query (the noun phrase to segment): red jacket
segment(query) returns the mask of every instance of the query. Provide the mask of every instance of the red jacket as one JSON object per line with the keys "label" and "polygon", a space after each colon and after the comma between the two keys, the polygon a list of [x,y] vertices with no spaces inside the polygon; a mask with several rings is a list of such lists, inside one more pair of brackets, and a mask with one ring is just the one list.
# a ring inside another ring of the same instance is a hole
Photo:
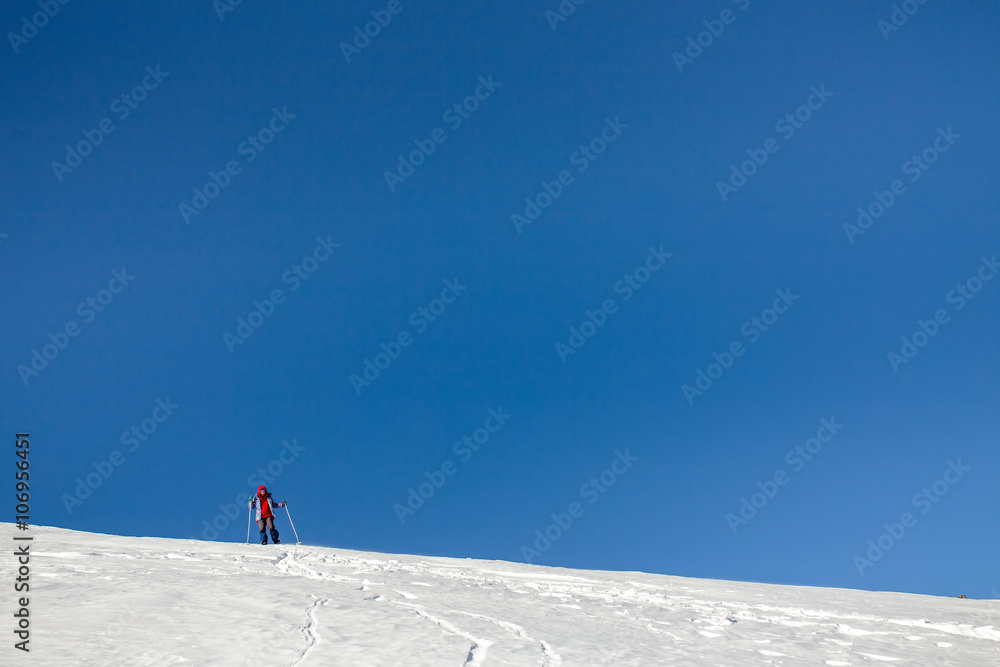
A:
{"label": "red jacket", "polygon": [[271,495],[267,490],[265,486],[261,485],[258,489],[257,495],[250,499],[250,508],[257,508],[256,516],[256,520],[259,520],[274,516],[273,508],[283,507],[285,503],[276,503],[272,500]]}

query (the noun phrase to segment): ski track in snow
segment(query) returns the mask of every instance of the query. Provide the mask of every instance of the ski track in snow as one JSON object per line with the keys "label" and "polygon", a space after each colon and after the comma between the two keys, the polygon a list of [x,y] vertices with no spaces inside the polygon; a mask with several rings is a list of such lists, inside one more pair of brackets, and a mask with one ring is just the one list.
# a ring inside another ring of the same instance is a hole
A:
{"label": "ski track in snow", "polygon": [[306,646],[292,664],[297,665],[304,660],[316,645],[319,640],[317,629],[318,622],[315,613],[317,608],[326,605],[329,599],[316,597],[312,605],[306,609],[306,613],[307,623],[300,628],[306,640]]}
{"label": "ski track in snow", "polygon": [[517,638],[531,642],[535,642],[539,643],[542,653],[543,663],[546,667],[556,667],[562,663],[561,657],[555,653],[551,646],[544,641],[539,641],[528,636],[522,627],[511,622],[499,620],[486,616],[469,612],[460,611],[459,613],[476,618],[489,621],[496,624],[512,633]]}
{"label": "ski track in snow", "polygon": [[[1000,662],[1000,602],[691,579],[636,573],[574,571],[512,563],[376,554],[294,545],[266,546],[107,536],[40,527],[32,554],[37,584],[32,665],[200,665],[224,667],[342,665],[543,665],[693,665],[812,664],[839,667],[884,664],[984,666]],[[10,572],[0,560],[0,579]]]}
{"label": "ski track in snow", "polygon": [[393,604],[413,609],[416,614],[430,621],[450,633],[461,637],[472,643],[467,658],[463,664],[472,667],[478,667],[484,664],[490,647],[494,643],[490,640],[477,638],[468,633],[461,630],[446,620],[439,618],[428,613],[420,605],[394,601]]}

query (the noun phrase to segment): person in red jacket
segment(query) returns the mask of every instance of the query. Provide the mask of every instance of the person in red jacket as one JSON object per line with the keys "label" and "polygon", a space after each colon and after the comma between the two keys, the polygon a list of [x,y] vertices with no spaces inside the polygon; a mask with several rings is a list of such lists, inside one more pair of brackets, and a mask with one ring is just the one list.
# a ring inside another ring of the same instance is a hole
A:
{"label": "person in red jacket", "polygon": [[277,503],[271,499],[271,495],[267,490],[265,486],[261,485],[258,489],[257,495],[250,499],[250,507],[251,511],[256,507],[256,520],[259,527],[261,544],[267,544],[267,535],[264,528],[269,529],[274,544],[280,544],[279,539],[279,534],[274,525],[274,509],[286,506],[285,502]]}

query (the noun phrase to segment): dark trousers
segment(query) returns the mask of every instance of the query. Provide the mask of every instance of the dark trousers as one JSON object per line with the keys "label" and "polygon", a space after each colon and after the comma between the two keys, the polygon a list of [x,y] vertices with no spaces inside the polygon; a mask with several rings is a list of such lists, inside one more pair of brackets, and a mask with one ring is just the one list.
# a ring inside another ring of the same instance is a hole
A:
{"label": "dark trousers", "polygon": [[273,541],[278,542],[279,534],[274,525],[273,517],[267,517],[257,520],[259,528],[261,542],[266,543],[266,537],[265,528],[269,530]]}

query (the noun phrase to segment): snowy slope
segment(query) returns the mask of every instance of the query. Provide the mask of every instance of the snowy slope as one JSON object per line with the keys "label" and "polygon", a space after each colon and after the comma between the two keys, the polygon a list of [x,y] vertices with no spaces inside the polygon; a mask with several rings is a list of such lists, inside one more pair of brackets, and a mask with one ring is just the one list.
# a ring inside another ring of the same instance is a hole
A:
{"label": "snowy slope", "polygon": [[[150,538],[128,538],[41,527],[32,528],[31,590],[32,654],[25,655],[11,647],[13,594],[4,594],[2,664],[143,666],[388,665],[785,665],[1000,665],[1000,602],[691,579],[650,574],[569,570],[504,562],[389,555],[295,545],[266,546]],[[13,558],[0,557],[0,581],[13,581]]]}

